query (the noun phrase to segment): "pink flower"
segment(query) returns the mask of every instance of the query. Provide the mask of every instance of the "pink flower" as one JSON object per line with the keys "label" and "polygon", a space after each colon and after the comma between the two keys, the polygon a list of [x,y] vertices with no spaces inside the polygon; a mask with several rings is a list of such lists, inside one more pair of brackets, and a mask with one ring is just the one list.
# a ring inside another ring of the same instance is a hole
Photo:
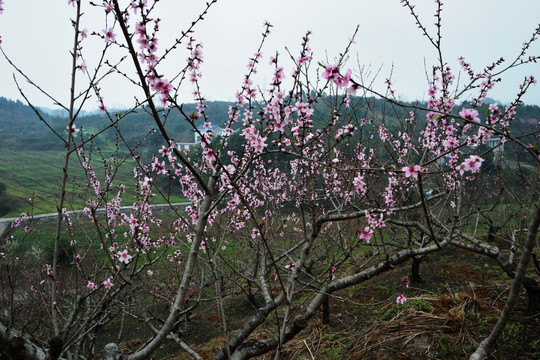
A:
{"label": "pink flower", "polygon": [[402,282],[402,286],[404,286],[408,288],[410,283],[410,281],[408,277],[409,276],[404,276],[401,281]]}
{"label": "pink flower", "polygon": [[360,85],[356,83],[353,82],[349,88],[347,89],[347,93],[353,96],[356,96],[357,91],[360,87]]}
{"label": "pink flower", "polygon": [[370,240],[373,234],[373,230],[369,227],[365,227],[363,231],[359,236],[359,239],[368,243],[369,243]]}
{"label": "pink flower", "polygon": [[225,166],[224,165],[224,169],[228,172],[227,173],[232,175],[233,174],[235,173],[236,169],[234,165],[230,164]]}
{"label": "pink flower", "polygon": [[76,134],[78,130],[75,124],[72,124],[71,128],[71,130],[68,126],[67,129],[71,134],[74,137],[76,137]]}
{"label": "pink flower", "polygon": [[325,79],[333,81],[336,81],[340,78],[338,65],[327,65],[325,68],[325,70],[322,75]]}
{"label": "pink flower", "polygon": [[152,170],[157,172],[159,174],[165,174],[167,173],[164,161],[158,162],[160,161],[156,158],[154,158],[154,160],[152,163]]}
{"label": "pink flower", "polygon": [[295,268],[296,264],[291,261],[289,261],[289,262],[285,267],[285,269],[289,270],[293,270]]}
{"label": "pink flower", "polygon": [[463,118],[476,123],[480,123],[480,119],[478,117],[478,111],[473,109],[464,109],[458,113]]}
{"label": "pink flower", "polygon": [[106,5],[105,9],[106,13],[110,13],[114,8],[114,3],[113,5],[112,1],[110,1],[106,3]]}
{"label": "pink flower", "polygon": [[[143,182],[142,180],[142,185],[145,187],[150,186],[152,183],[152,179],[145,176]],[[131,213],[130,220],[130,224],[134,224],[131,221],[133,220],[133,216]],[[136,224],[138,220],[134,223]]]}
{"label": "pink flower", "polygon": [[335,83],[340,87],[347,87],[350,81],[350,80],[352,73],[351,69],[348,69],[345,75],[339,78],[337,82]]}
{"label": "pink flower", "polygon": [[415,166],[411,166],[403,167],[402,170],[405,174],[406,179],[407,178],[411,177],[415,179],[419,178],[418,177],[419,172],[420,173],[422,169],[421,166],[417,165],[413,165]]}
{"label": "pink flower", "polygon": [[267,139],[266,137],[261,137],[260,135],[256,135],[251,141],[251,146],[255,151],[257,153],[262,153],[263,151],[267,146],[267,144],[265,143]]}
{"label": "pink flower", "polygon": [[399,294],[401,295],[397,296],[396,303],[402,305],[406,302],[407,299],[406,298],[403,294]]}
{"label": "pink flower", "polygon": [[465,169],[466,171],[470,171],[471,173],[475,173],[479,171],[482,163],[485,160],[476,155],[472,155],[464,161],[465,165]]}
{"label": "pink flower", "polygon": [[117,253],[118,259],[119,257],[120,262],[122,262],[126,264],[128,264],[132,258],[132,256],[128,254],[127,248],[122,251]]}
{"label": "pink flower", "polygon": [[457,169],[455,170],[459,171],[460,175],[464,175],[464,172],[469,171],[472,173],[477,173],[480,169],[481,165],[484,160],[477,155],[471,155],[455,168]]}
{"label": "pink flower", "polygon": [[78,67],[80,71],[85,72],[87,71],[87,67],[85,62],[86,61],[82,60],[80,65]]}
{"label": "pink flower", "polygon": [[48,276],[52,276],[52,266],[48,264],[45,264],[44,266],[44,270],[45,270]]}
{"label": "pink flower", "polygon": [[167,97],[170,92],[173,88],[172,84],[167,80],[163,78],[159,78],[153,85],[153,86],[157,92],[159,92],[162,96]]}
{"label": "pink flower", "polygon": [[105,30],[103,30],[104,35],[104,39],[106,42],[113,41],[114,43],[115,39],[115,35],[113,31],[113,28],[109,28]]}
{"label": "pink flower", "polygon": [[110,277],[104,281],[103,284],[107,290],[108,289],[109,289],[113,287],[115,285],[111,282],[112,280],[112,278]]}
{"label": "pink flower", "polygon": [[326,65],[325,70],[322,75],[326,80],[332,81],[339,87],[345,87],[349,84],[352,73],[352,72],[349,68],[344,76],[340,76],[338,65]]}
{"label": "pink flower", "polygon": [[107,113],[106,108],[102,101],[103,100],[100,100],[98,106],[98,107],[102,112],[106,114]]}
{"label": "pink flower", "polygon": [[133,232],[138,225],[138,219],[131,214],[130,215],[129,222],[131,230]]}
{"label": "pink flower", "polygon": [[456,170],[461,174],[459,175],[463,175],[466,170],[466,165],[464,161],[463,163],[459,164],[456,168]]}
{"label": "pink flower", "polygon": [[91,281],[88,281],[87,288],[91,290],[95,290],[99,287],[96,284]]}

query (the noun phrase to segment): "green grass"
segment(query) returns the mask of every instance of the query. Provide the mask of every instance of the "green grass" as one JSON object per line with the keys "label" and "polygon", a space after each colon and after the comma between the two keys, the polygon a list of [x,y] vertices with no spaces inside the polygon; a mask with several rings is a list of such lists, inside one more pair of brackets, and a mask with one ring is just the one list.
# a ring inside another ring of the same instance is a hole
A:
{"label": "green grass", "polygon": [[[0,181],[6,185],[8,195],[17,205],[14,210],[3,216],[6,217],[16,217],[22,212],[33,212],[34,215],[55,212],[59,197],[62,174],[63,158],[63,152],[55,151],[24,151],[0,150]],[[67,186],[67,203],[65,207],[69,209],[81,209],[85,206],[84,202],[87,197],[85,193],[86,179],[85,173],[76,156],[72,154],[69,165],[69,174]],[[128,160],[119,167],[113,184],[123,183],[126,187],[126,192],[124,196],[122,205],[130,205],[136,200],[134,187],[133,169],[136,163],[132,160]],[[92,163],[102,185],[105,177],[102,163],[98,159],[96,152]],[[171,194],[169,201],[174,202],[186,201],[185,199],[177,194]],[[157,196],[154,203],[164,203],[165,201]],[[104,155],[111,155],[112,150]],[[115,194],[116,190],[111,193]]]}

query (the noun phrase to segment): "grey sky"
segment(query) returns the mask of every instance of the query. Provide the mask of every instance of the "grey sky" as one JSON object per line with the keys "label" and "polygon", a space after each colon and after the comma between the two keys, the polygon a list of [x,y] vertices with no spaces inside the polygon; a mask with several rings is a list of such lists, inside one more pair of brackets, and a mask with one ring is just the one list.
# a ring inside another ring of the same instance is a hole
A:
{"label": "grey sky", "polygon": [[[331,1],[309,0],[219,0],[211,9],[205,21],[198,25],[194,37],[204,44],[204,61],[202,68],[201,90],[208,100],[232,100],[242,81],[248,60],[258,47],[265,19],[273,24],[272,34],[262,51],[264,56],[256,82],[263,86],[272,80],[268,58],[277,51],[283,55],[281,60],[288,76],[292,67],[284,47],[294,55],[298,54],[302,37],[307,30],[312,30],[311,45],[316,61],[332,61],[345,47],[356,26],[361,26],[347,66],[358,76],[360,64],[374,73],[381,70],[374,84],[376,89],[384,91],[383,81],[391,74],[396,94],[406,100],[425,99],[427,90],[425,74],[425,63],[430,67],[436,55],[435,50],[421,34],[409,12],[396,0],[337,0]],[[5,11],[0,17],[0,34],[3,48],[13,61],[44,89],[64,103],[69,97],[70,49],[73,43],[70,22],[75,10],[64,0],[5,0]],[[536,0],[446,0],[443,12],[443,48],[445,60],[457,72],[458,68],[457,57],[464,56],[478,72],[501,56],[511,62],[519,52],[522,43],[528,39],[540,22],[540,2]],[[204,7],[205,1],[161,0],[163,23],[159,46],[162,51],[191,22]],[[507,102],[513,98],[525,76],[530,74],[540,79],[540,64],[531,64],[511,71],[489,96]],[[101,84],[107,107],[124,107],[132,104],[134,96],[142,96],[139,91],[120,79]],[[0,96],[16,99],[21,99],[12,79],[13,70],[2,57],[0,63]],[[85,5],[84,26],[90,31],[101,32],[106,26],[103,14]],[[428,29],[434,33],[434,1],[416,0],[417,9]],[[94,66],[103,41],[90,37],[84,43],[83,53],[90,69]],[[184,63],[187,53],[180,51],[166,62],[161,70],[170,76]],[[52,103],[32,90],[19,76],[20,83],[24,90],[37,105],[52,107]],[[540,83],[524,99],[526,103],[540,104]],[[186,89],[182,94],[184,102],[192,102],[191,87],[186,83]],[[534,44],[529,55],[540,55],[540,43]],[[90,110],[97,107],[94,97],[88,104]]]}

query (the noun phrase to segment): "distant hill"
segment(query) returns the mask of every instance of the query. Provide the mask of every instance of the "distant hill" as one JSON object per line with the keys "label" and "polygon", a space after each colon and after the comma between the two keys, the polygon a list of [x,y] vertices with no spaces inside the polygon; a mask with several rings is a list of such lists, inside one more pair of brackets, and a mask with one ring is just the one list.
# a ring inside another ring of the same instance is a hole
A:
{"label": "distant hill", "polygon": [[[7,148],[14,149],[21,148],[38,150],[43,149],[47,150],[55,148],[59,148],[58,140],[50,131],[46,131],[46,127],[37,117],[33,110],[19,101],[13,101],[0,97],[0,148]],[[47,116],[46,118],[54,128],[58,129],[66,122],[60,118]]]}
{"label": "distant hill", "polygon": [[[19,101],[12,101],[0,96],[0,149],[8,149],[15,150],[23,148],[29,150],[44,150],[63,149],[62,144],[37,116],[31,108]],[[373,116],[383,116],[390,119],[405,116],[408,109],[399,109],[383,100],[372,98],[353,98],[350,107],[341,109],[342,115],[355,119]],[[120,122],[119,127],[123,135],[130,145],[134,145],[155,126],[154,119],[142,109],[138,109],[136,113],[129,114]],[[193,132],[191,126],[178,110],[172,109],[169,114],[165,126],[170,136],[178,142],[186,142],[193,140]],[[540,107],[531,105],[524,105],[518,108],[516,119],[512,125],[511,131],[530,130],[538,125],[540,117]],[[76,121],[76,126],[83,129],[85,135],[92,134],[110,124],[110,120],[103,114],[99,113],[83,113]],[[228,109],[233,103],[216,101],[207,103],[206,113],[213,124],[222,125],[228,118]],[[66,118],[55,110],[43,109],[42,116],[57,132],[64,134],[66,130]],[[318,104],[313,104],[316,110],[313,118],[315,127],[321,127],[331,120],[332,115],[324,104],[325,99],[321,99]],[[112,145],[116,139],[114,129],[109,129],[95,141],[98,146]],[[148,140],[146,146],[150,148],[162,145],[162,139],[157,135],[153,135]],[[185,104],[183,108],[185,113],[189,114],[196,111],[196,104]],[[426,115],[421,111],[417,111],[417,115],[421,120]],[[256,107],[252,112],[257,113]]]}
{"label": "distant hill", "polygon": [[[63,147],[59,140],[38,117],[30,107],[19,101],[12,101],[0,96],[0,149],[7,149],[16,150],[22,147],[28,150],[45,150],[62,149]],[[140,108],[136,113],[129,114],[118,124],[122,133],[131,145],[138,143],[155,125],[153,118]],[[178,141],[191,141],[193,137],[190,124],[186,122],[178,110],[170,110],[165,126],[170,136]],[[110,124],[110,120],[103,113],[83,113],[76,119],[76,126],[83,129],[84,135],[89,135],[98,131]],[[66,115],[60,111],[47,109],[40,109],[41,115],[57,133],[65,134],[66,128]],[[230,103],[222,102],[209,102],[207,112],[216,124],[223,124],[228,118],[227,114]],[[97,146],[105,146],[116,141],[114,128],[100,135],[96,142]],[[186,115],[196,111],[196,104],[185,104],[184,109]],[[157,135],[148,140],[149,146],[160,144],[162,140]],[[122,109],[110,113],[121,113]]]}

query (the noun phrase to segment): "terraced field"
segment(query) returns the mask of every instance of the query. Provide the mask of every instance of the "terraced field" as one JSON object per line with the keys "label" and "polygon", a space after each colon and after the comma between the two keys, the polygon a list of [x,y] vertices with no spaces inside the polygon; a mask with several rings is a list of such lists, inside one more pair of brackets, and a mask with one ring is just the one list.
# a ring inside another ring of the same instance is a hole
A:
{"label": "terraced field", "polygon": [[[56,151],[15,151],[2,149],[0,153],[0,182],[6,185],[9,201],[14,203],[14,209],[2,217],[16,217],[23,211],[38,214],[55,212],[60,188],[63,160],[63,153]],[[86,186],[86,175],[76,156],[72,156],[70,160],[70,167],[67,190],[67,209],[81,209],[84,205]],[[126,193],[123,200],[123,205],[129,205],[134,202],[135,198],[133,172],[133,168],[135,164],[132,160],[128,160],[119,166],[114,181],[115,185],[122,183],[126,185]],[[96,159],[94,165],[95,171],[103,184],[105,177],[103,165]],[[173,194],[169,197],[171,202],[180,202],[185,199]],[[156,203],[165,202],[157,196]]]}

